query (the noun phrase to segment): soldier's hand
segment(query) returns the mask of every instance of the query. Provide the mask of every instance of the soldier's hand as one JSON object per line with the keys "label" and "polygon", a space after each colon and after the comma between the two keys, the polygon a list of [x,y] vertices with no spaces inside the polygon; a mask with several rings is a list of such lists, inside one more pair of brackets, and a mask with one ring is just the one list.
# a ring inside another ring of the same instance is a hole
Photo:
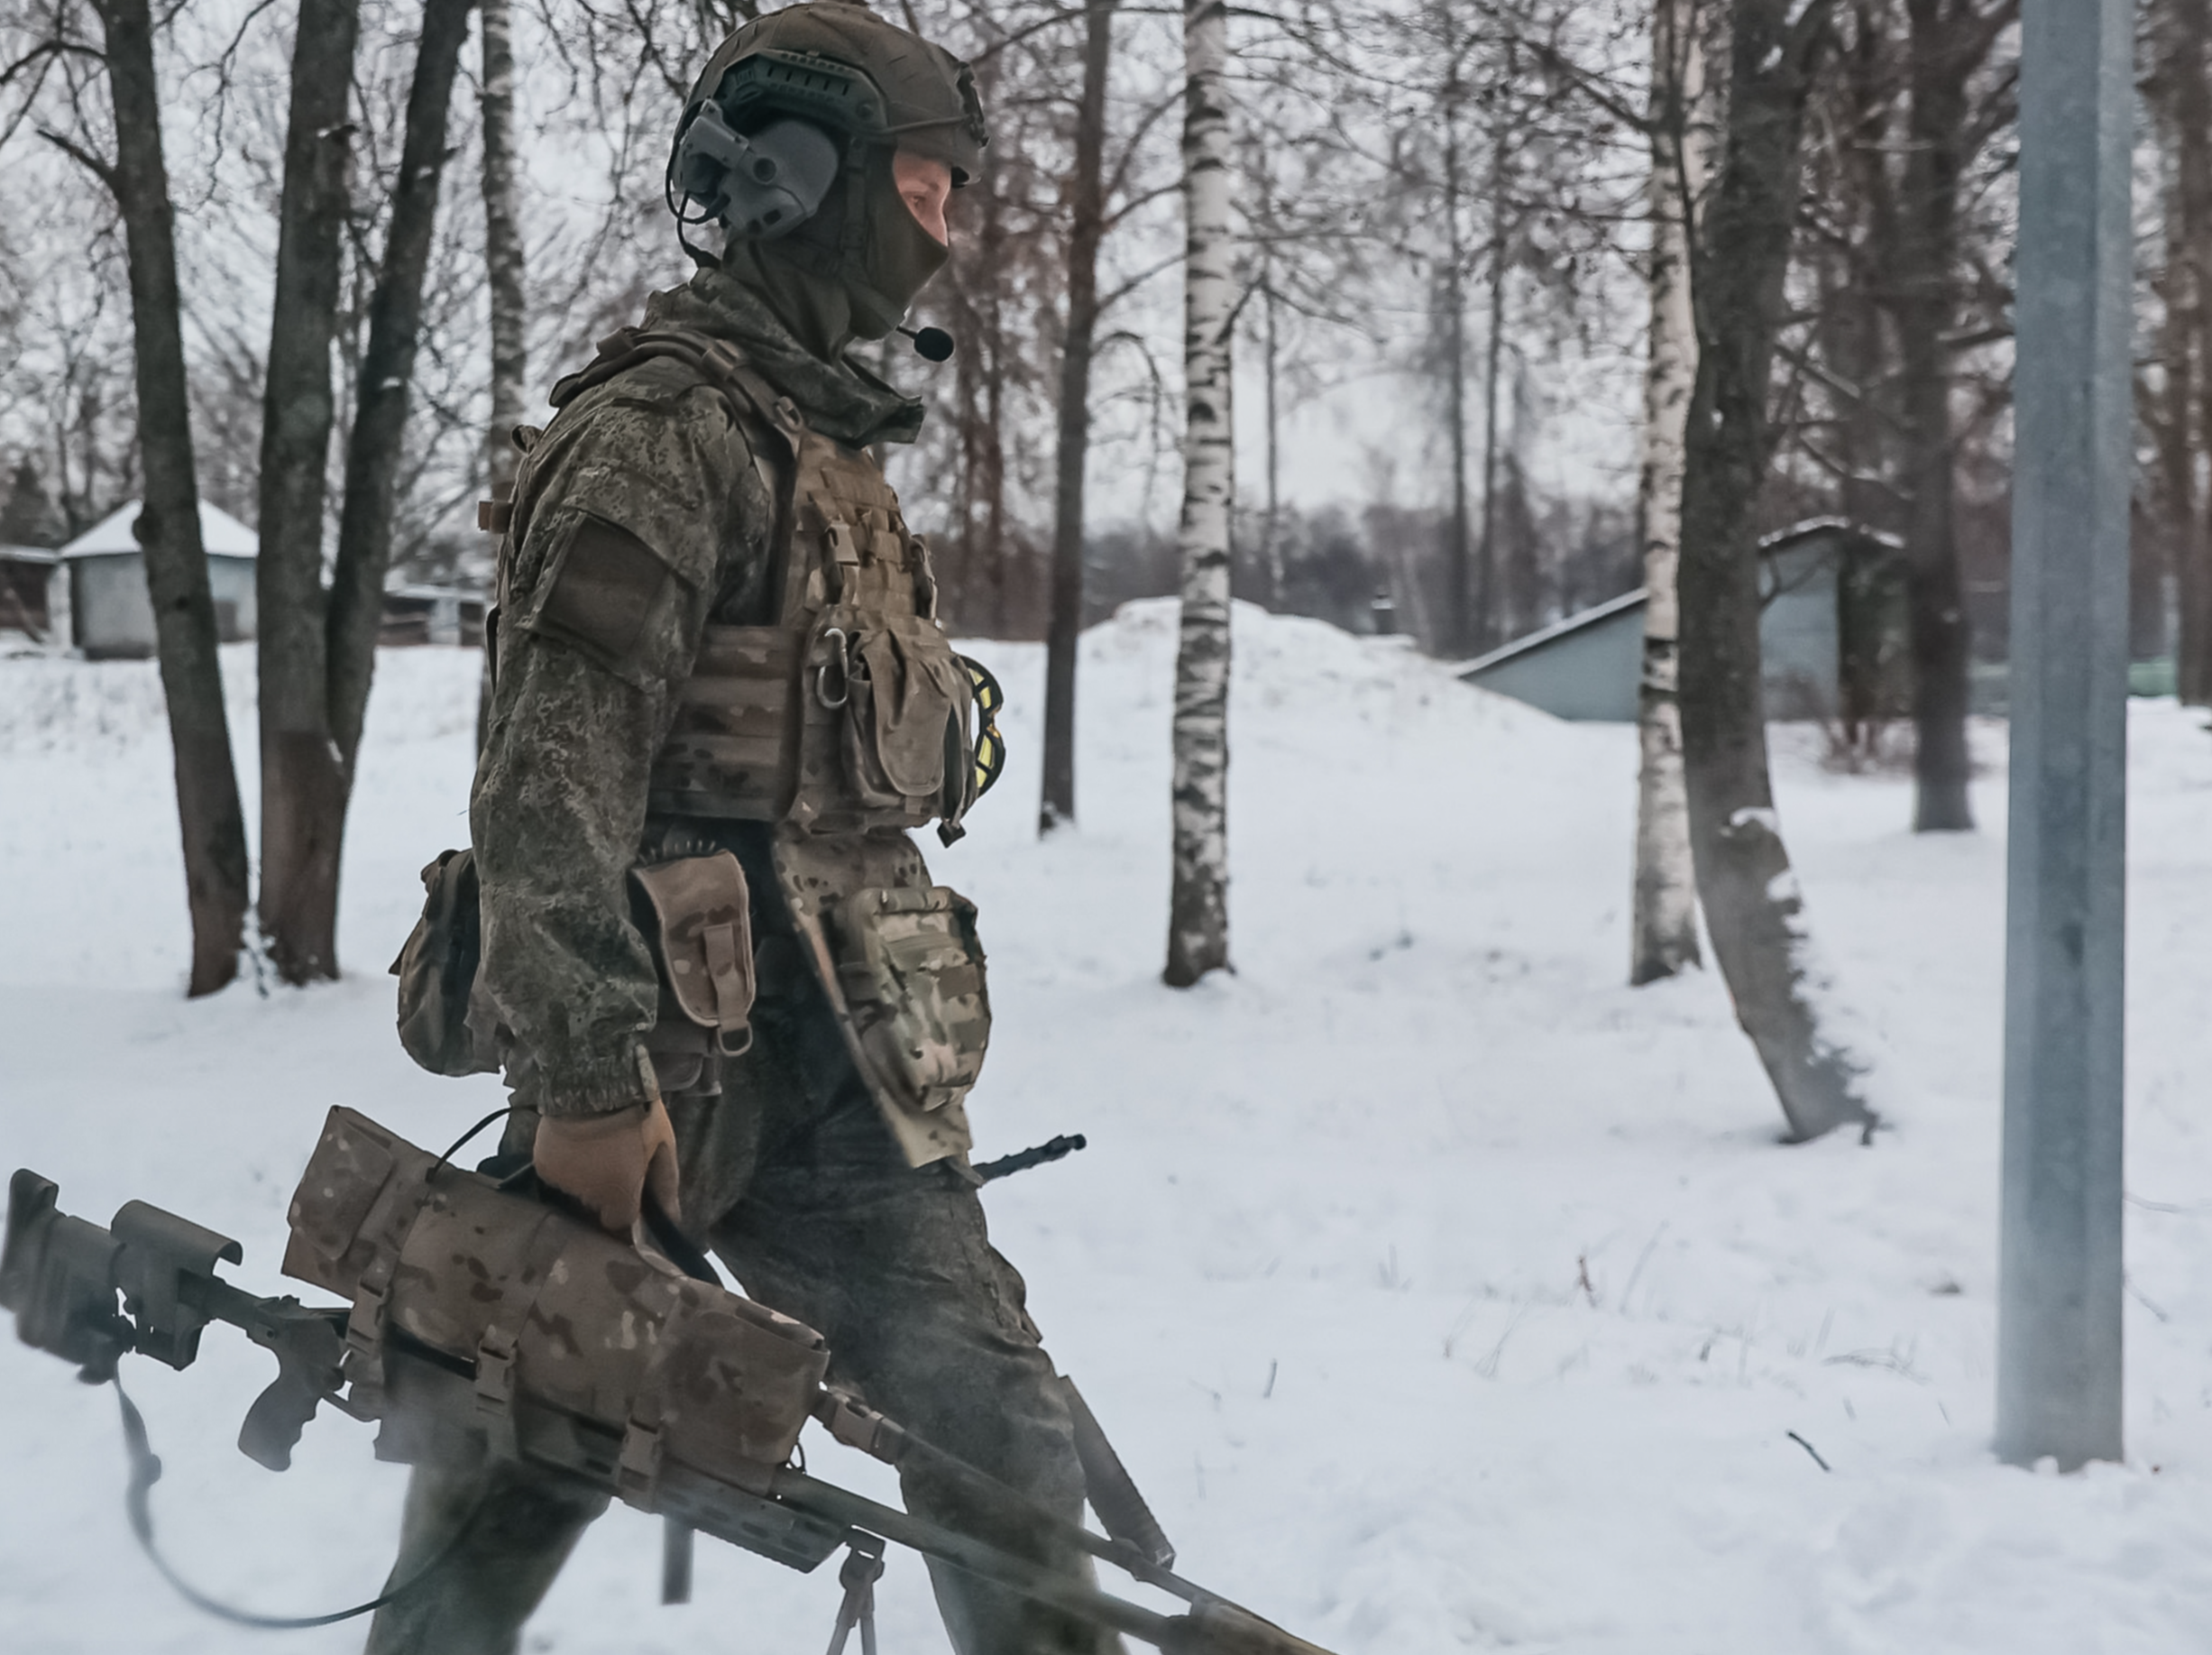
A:
{"label": "soldier's hand", "polygon": [[628,1237],[638,1218],[647,1189],[670,1218],[678,1217],[678,1178],[675,1135],[664,1104],[657,1100],[611,1113],[566,1117],[541,1117],[534,1140],[533,1161],[539,1177],[547,1184],[579,1200],[610,1233]]}

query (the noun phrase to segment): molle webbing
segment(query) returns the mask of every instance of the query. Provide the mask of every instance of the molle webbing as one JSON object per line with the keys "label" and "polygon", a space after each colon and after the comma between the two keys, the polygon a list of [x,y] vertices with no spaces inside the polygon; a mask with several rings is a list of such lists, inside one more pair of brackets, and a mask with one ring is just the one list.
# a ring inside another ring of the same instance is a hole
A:
{"label": "molle webbing", "polygon": [[708,625],[690,677],[678,690],[673,722],[650,773],[650,806],[656,813],[761,821],[780,820],[797,789],[799,744],[794,714],[803,705],[799,680],[804,634],[783,627]]}

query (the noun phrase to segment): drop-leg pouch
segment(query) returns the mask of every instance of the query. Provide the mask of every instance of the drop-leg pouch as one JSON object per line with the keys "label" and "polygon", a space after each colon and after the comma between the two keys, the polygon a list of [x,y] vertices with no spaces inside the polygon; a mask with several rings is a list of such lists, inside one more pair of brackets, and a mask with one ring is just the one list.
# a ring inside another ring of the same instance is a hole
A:
{"label": "drop-leg pouch", "polygon": [[[932,1105],[907,1071],[908,1062],[891,1051],[889,1007],[879,995],[857,1002],[848,997],[848,985],[874,991],[842,963],[862,960],[852,949],[848,905],[852,895],[874,890],[921,895],[934,890],[920,853],[903,832],[817,835],[785,823],[773,840],[773,860],[796,940],[823,989],[857,1068],[909,1163],[916,1167],[966,1154],[972,1142],[963,1104],[967,1086],[938,1080],[942,1090]],[[988,1012],[981,993],[982,951],[972,947],[977,1008]],[[980,1044],[983,1030],[968,1029],[961,1044]]]}

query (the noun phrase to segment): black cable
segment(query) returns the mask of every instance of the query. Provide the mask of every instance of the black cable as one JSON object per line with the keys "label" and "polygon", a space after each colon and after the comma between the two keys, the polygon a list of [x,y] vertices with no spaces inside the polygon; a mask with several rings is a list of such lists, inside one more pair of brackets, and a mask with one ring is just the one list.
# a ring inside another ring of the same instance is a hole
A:
{"label": "black cable", "polygon": [[449,1163],[453,1156],[485,1128],[495,1121],[513,1113],[513,1106],[504,1106],[483,1117],[468,1129],[437,1157],[433,1168],[433,1172]]}
{"label": "black cable", "polygon": [[643,1195],[642,1214],[648,1233],[664,1255],[690,1278],[726,1291],[724,1283],[703,1250],[694,1245],[648,1190]]}
{"label": "black cable", "polygon": [[307,1630],[331,1625],[366,1614],[412,1595],[455,1557],[489,1503],[488,1493],[431,1559],[408,1579],[372,1600],[340,1611],[308,1616],[271,1616],[239,1610],[204,1595],[181,1577],[161,1553],[155,1542],[150,1507],[150,1490],[162,1474],[161,1461],[151,1450],[143,1418],[117,1379],[113,1380],[120,1405],[131,1472],[126,1495],[127,1519],[139,1545],[167,1582],[188,1603],[207,1614],[234,1624],[262,1630]]}

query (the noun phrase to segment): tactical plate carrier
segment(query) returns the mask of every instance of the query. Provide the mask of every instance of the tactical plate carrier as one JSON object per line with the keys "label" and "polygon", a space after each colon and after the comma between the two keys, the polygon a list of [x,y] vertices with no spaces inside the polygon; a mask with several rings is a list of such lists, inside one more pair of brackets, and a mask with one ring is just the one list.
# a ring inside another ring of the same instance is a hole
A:
{"label": "tactical plate carrier", "polygon": [[[791,399],[777,395],[729,342],[686,331],[622,329],[601,342],[595,362],[555,385],[555,407],[646,362],[670,357],[692,368],[721,398],[753,454],[777,510],[776,551],[769,579],[773,618],[764,625],[707,624],[689,680],[679,690],[673,726],[653,765],[649,805],[656,814],[784,823],[821,834],[916,828],[937,820],[949,843],[976,794],[977,728],[970,677],[937,620],[937,587],[926,543],[905,527],[895,495],[871,457],[810,429]],[[528,523],[504,519],[496,504],[486,518],[505,530],[500,558],[502,591]],[[595,584],[621,585],[621,570],[593,571]],[[517,495],[528,498],[528,455]],[[548,562],[547,590],[562,576]]]}

